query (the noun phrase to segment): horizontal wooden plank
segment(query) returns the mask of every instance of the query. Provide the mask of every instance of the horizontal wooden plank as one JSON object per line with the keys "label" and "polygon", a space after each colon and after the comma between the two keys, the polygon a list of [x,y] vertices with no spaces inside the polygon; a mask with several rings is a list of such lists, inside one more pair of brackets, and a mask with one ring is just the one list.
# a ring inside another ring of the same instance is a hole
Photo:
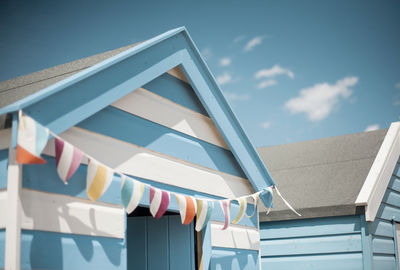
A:
{"label": "horizontal wooden plank", "polygon": [[373,269],[386,270],[391,270],[396,269],[396,265],[395,256],[387,256],[374,254],[373,259],[372,257],[373,263]]}
{"label": "horizontal wooden plank", "polygon": [[8,149],[11,143],[11,130],[9,127],[8,129],[4,129],[0,130],[0,150],[7,149]]}
{"label": "horizontal wooden plank", "polygon": [[[217,247],[213,247],[209,269],[217,269],[242,270],[247,270],[260,269],[258,252],[254,250],[232,249],[221,248]],[[269,269],[268,267],[264,269]]]}
{"label": "horizontal wooden plank", "polygon": [[190,85],[170,75],[170,74],[165,73],[160,76],[154,79],[150,82],[142,86],[140,86],[152,92],[184,107],[202,114],[208,117],[208,114],[204,108],[196,94]]}
{"label": "horizontal wooden plank", "polygon": [[[7,190],[0,190],[0,229],[4,229],[6,227],[6,223],[7,219],[4,217],[7,217]],[[0,253],[0,254],[4,254],[5,253]]]}
{"label": "horizontal wooden plank", "polygon": [[178,66],[168,71],[168,75],[169,74],[187,83],[188,83],[188,81],[181,69],[180,66]]}
{"label": "horizontal wooden plank", "polygon": [[379,208],[377,214],[378,217],[385,220],[390,221],[394,218],[397,220],[400,220],[400,208],[382,203]]}
{"label": "horizontal wooden plank", "polygon": [[101,236],[117,238],[124,238],[125,226],[125,213],[122,207],[118,205],[105,204],[92,202],[75,197],[71,197],[57,194],[46,193],[32,190],[22,189],[22,215],[21,228],[26,229],[66,233],[84,235]]}
{"label": "horizontal wooden plank", "polygon": [[369,225],[369,232],[373,235],[389,237],[393,237],[393,226],[391,222],[386,220],[381,220],[383,219],[376,218],[374,222],[370,224]]}
{"label": "horizontal wooden plank", "polygon": [[211,242],[212,246],[217,247],[223,247],[227,248],[240,249],[259,250],[260,244],[259,230],[256,228],[247,227],[234,225],[231,224],[227,230],[221,230],[223,223],[213,221],[211,224]]}
{"label": "horizontal wooden plank", "polygon": [[50,232],[22,230],[21,237],[21,269],[74,269],[78,270],[91,269],[126,269],[126,247],[125,240],[114,238],[100,237],[80,235],[66,234]]}
{"label": "horizontal wooden plank", "polygon": [[226,149],[193,137],[126,112],[113,107],[108,107],[78,124],[78,127],[88,130],[130,143],[161,153],[180,159],[212,169],[221,171],[245,178],[243,171],[231,152]]}
{"label": "horizontal wooden plank", "polygon": [[394,243],[393,239],[381,237],[379,236],[373,236],[372,239],[372,247],[373,253],[386,254],[393,254],[394,256]]}
{"label": "horizontal wooden plank", "polygon": [[224,148],[229,149],[213,122],[210,118],[180,105],[153,93],[143,88],[139,88],[111,105],[115,107],[130,113],[180,132],[216,145]]}
{"label": "horizontal wooden plank", "polygon": [[8,148],[6,149],[0,150],[0,189],[4,189],[7,188],[8,167],[8,158],[9,152]]}
{"label": "horizontal wooden plank", "polygon": [[[304,270],[318,270],[322,269],[327,270],[362,270],[363,269],[362,253],[350,253],[348,254],[341,254],[321,255],[299,256],[281,257],[263,258],[261,259],[262,269],[275,270],[289,269]],[[379,267],[375,269],[380,269]]]}
{"label": "horizontal wooden plank", "polygon": [[400,193],[396,191],[389,189],[387,189],[383,198],[382,201],[386,203],[396,207],[400,207]]}
{"label": "horizontal wooden plank", "polygon": [[392,176],[391,180],[388,186],[390,188],[396,191],[400,192],[400,178],[395,177],[397,176]]}
{"label": "horizontal wooden plank", "polygon": [[400,165],[399,161],[400,163],[400,159],[399,157],[398,163],[397,163],[395,168],[393,172],[393,175],[397,177],[398,178],[400,178]]}
{"label": "horizontal wooden plank", "polygon": [[296,255],[311,254],[334,253],[357,252],[362,250],[361,245],[361,234],[350,234],[348,235],[324,236],[288,239],[270,240],[261,240],[261,255],[265,256]]}
{"label": "horizontal wooden plank", "polygon": [[334,217],[310,219],[306,219],[293,221],[264,222],[260,223],[260,235],[261,239],[267,239],[286,238],[310,236],[341,234],[352,233],[361,231],[360,222],[360,216],[344,216],[342,217]]}
{"label": "horizontal wooden plank", "polygon": [[[248,194],[252,194],[254,190],[247,179],[242,178],[221,172],[209,169],[187,162],[180,160],[131,144],[79,128],[74,127],[60,135],[67,141],[78,147],[91,156],[110,167],[126,174],[136,176],[165,184],[194,190],[208,194],[229,198],[233,198]],[[43,152],[48,155],[54,156],[54,143],[49,142]]]}

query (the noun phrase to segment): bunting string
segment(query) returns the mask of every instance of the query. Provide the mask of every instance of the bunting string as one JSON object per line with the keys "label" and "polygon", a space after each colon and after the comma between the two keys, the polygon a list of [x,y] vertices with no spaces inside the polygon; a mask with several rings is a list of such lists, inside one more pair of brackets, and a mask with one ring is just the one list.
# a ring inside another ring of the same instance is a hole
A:
{"label": "bunting string", "polygon": [[[38,123],[33,119],[20,111],[19,118],[16,159],[19,164],[43,164],[47,162],[40,156],[46,145],[50,135],[54,137],[54,142],[56,165],[57,172],[61,180],[66,184],[78,169],[84,157],[88,160],[86,183],[87,195],[91,201],[96,201],[104,194],[111,184],[115,173],[121,176],[121,203],[128,214],[132,213],[139,205],[142,199],[145,189],[149,189],[149,207],[151,215],[156,219],[161,218],[168,209],[173,194],[177,201],[182,224],[187,225],[191,223],[196,216],[196,223],[195,227],[196,231],[201,231],[208,223],[211,218],[215,205],[216,201],[224,214],[224,223],[221,229],[226,230],[230,224],[238,224],[245,215],[250,219],[257,211],[257,206],[260,199],[269,210],[272,206],[272,187],[287,205],[295,214],[300,215],[283,197],[276,186],[266,188],[253,194],[232,199],[215,200],[198,198],[191,196],[169,192],[141,182],[111,168],[103,164],[63,139]],[[231,207],[232,201],[237,201],[240,209],[231,223]],[[250,197],[255,205],[250,215],[247,215],[248,201]]]}

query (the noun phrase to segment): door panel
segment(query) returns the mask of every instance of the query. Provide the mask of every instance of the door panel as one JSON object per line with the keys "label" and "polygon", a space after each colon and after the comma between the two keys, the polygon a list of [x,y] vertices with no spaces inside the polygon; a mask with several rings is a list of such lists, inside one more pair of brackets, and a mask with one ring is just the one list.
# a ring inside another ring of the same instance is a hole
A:
{"label": "door panel", "polygon": [[128,270],[180,270],[195,269],[194,250],[195,245],[194,240],[194,235],[193,224],[186,226],[181,224],[180,215],[165,215],[157,220],[150,216],[132,217],[128,217],[127,222],[127,232],[128,266]]}

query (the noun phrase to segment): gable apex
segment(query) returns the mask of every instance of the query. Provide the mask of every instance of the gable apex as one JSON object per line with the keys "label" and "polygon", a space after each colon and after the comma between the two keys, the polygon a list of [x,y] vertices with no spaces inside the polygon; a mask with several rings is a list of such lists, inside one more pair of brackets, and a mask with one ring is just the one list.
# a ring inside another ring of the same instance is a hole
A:
{"label": "gable apex", "polygon": [[58,134],[74,126],[80,122],[166,72],[178,66],[181,70],[205,109],[219,131],[256,191],[275,184],[224,97],[217,83],[185,28],[180,27],[148,40],[142,43],[47,87],[0,110],[0,114],[15,112],[22,109],[29,115],[54,132]]}

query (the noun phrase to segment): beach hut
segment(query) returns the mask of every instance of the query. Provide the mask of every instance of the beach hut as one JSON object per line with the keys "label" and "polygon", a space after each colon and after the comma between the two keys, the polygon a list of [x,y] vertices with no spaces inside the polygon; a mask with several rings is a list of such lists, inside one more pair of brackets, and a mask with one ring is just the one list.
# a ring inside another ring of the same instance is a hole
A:
{"label": "beach hut", "polygon": [[[246,208],[242,202],[226,200],[252,194],[268,205],[271,199],[270,186],[275,184],[233,113],[208,68],[186,30],[180,27],[144,42],[58,66],[0,83],[1,98],[0,163],[0,268],[11,269],[215,269],[260,269],[258,215],[250,198]],[[182,225],[193,218],[193,206],[198,217],[187,225]],[[139,203],[138,207],[128,215],[121,204],[128,210]],[[206,226],[201,230],[195,230],[203,221]],[[177,200],[173,194],[188,195]],[[210,210],[213,209],[210,222],[206,222]],[[246,214],[242,215],[241,209],[246,209]],[[33,162],[41,164],[20,164]]]}
{"label": "beach hut", "polygon": [[302,217],[294,215],[285,209],[283,203],[276,199],[274,209],[267,215],[260,213],[261,260],[263,269],[353,269],[399,269],[400,213],[400,121],[392,124],[388,130],[381,130],[275,146],[263,147],[258,150],[277,184],[288,200],[296,206]]}

